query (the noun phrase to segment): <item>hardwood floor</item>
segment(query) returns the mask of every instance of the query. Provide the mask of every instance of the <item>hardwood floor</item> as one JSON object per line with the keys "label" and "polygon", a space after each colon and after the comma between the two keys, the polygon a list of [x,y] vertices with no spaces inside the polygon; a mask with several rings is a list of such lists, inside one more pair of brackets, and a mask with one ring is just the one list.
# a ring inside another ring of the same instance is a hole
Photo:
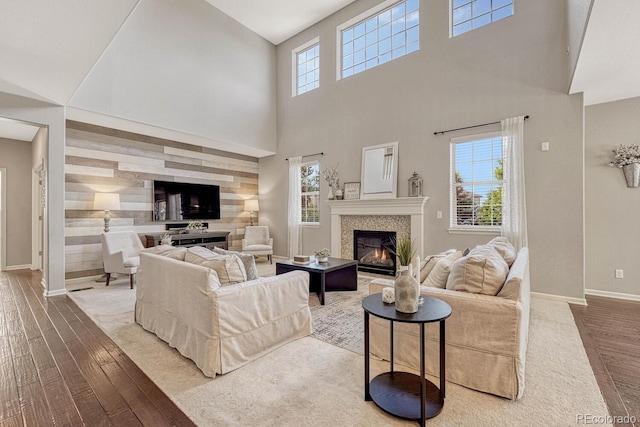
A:
{"label": "hardwood floor", "polygon": [[[39,274],[27,270],[0,274],[0,426],[45,426],[49,425],[90,426],[194,426],[193,422],[119,349],[71,299],[66,296],[43,298]],[[589,307],[570,305],[595,375],[612,416],[634,416],[640,420],[640,303],[588,296]],[[640,425],[616,422],[616,426]],[[271,265],[261,274],[270,273]]]}
{"label": "hardwood floor", "polygon": [[191,426],[195,425],[119,348],[107,335],[66,296],[43,298],[40,274],[26,270],[17,272],[0,273],[0,426],[45,426],[54,425],[77,426]]}
{"label": "hardwood floor", "polygon": [[587,354],[593,370],[611,415],[615,417],[635,417],[636,423],[615,423],[616,426],[640,426],[640,302],[636,302],[592,296],[586,296],[588,306],[570,305]]}

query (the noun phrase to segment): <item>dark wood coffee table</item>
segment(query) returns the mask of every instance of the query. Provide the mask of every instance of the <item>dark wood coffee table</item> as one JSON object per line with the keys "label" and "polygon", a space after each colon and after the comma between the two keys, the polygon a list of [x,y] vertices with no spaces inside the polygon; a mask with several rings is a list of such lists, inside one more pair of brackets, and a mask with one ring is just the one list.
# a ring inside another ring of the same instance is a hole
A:
{"label": "dark wood coffee table", "polygon": [[310,272],[310,290],[318,293],[319,298],[321,305],[325,305],[325,291],[353,291],[357,290],[357,261],[330,257],[326,263],[320,263],[313,261],[308,264],[298,264],[293,262],[293,260],[282,261],[276,263],[276,275],[297,270]]}

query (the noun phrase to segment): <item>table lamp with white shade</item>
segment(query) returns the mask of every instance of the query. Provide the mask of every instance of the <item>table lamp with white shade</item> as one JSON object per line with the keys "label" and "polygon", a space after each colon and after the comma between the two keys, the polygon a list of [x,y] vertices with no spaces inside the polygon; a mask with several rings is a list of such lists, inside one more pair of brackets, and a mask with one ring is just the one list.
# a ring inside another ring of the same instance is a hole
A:
{"label": "table lamp with white shade", "polygon": [[253,226],[253,213],[259,211],[259,205],[258,200],[252,199],[248,200],[245,200],[244,209],[245,211],[249,211],[250,213],[250,225]]}
{"label": "table lamp with white shade", "polygon": [[104,232],[109,232],[110,228],[109,226],[110,220],[110,210],[120,210],[120,201],[119,194],[115,193],[96,193],[95,196],[93,206],[93,210],[105,210],[104,221]]}

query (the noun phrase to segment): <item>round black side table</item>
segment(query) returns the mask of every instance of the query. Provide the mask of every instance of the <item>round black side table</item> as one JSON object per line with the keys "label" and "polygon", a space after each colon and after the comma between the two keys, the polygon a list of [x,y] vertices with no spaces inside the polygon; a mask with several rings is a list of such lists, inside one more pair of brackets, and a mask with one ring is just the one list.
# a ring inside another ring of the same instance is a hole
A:
{"label": "round black side table", "polygon": [[[423,296],[424,302],[415,313],[409,314],[396,311],[395,304],[387,304],[382,301],[382,295],[378,292],[363,299],[362,304],[364,312],[365,354],[365,401],[372,401],[387,413],[406,419],[419,421],[421,426],[426,426],[426,419],[434,417],[440,413],[444,404],[446,379],[445,374],[445,321],[452,313],[451,307],[445,302],[433,297]],[[393,332],[394,322],[413,323],[420,325],[420,376],[404,372],[394,372],[394,344]],[[370,314],[390,321],[390,371],[377,376],[370,381],[370,363],[369,318]],[[440,322],[440,389],[425,378],[425,323]]]}

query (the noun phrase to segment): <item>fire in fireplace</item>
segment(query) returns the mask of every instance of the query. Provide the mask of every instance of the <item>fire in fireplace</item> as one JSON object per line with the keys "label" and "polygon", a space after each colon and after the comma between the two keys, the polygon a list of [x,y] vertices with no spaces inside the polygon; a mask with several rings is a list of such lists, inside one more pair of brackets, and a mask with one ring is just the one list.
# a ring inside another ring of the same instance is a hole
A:
{"label": "fire in fireplace", "polygon": [[388,248],[395,237],[397,233],[388,231],[354,230],[354,259],[358,261],[358,270],[380,274],[395,275],[396,271],[396,262],[395,257],[388,252]]}

